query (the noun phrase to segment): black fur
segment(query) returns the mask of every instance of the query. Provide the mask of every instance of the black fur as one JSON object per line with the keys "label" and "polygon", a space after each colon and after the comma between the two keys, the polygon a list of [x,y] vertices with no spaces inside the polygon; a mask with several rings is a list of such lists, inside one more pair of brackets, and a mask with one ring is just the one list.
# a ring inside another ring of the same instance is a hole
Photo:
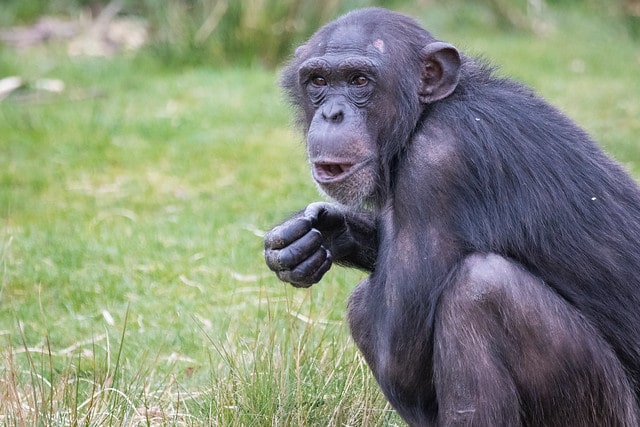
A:
{"label": "black fur", "polygon": [[[269,233],[264,241],[267,264],[283,279],[301,287],[316,283],[333,262],[370,270],[372,275],[355,289],[348,306],[352,334],[390,402],[411,425],[462,424],[466,425],[637,426],[640,397],[640,188],[617,163],[607,157],[584,131],[526,87],[497,75],[485,62],[460,55],[455,91],[442,99],[425,104],[418,99],[425,62],[420,51],[437,40],[409,18],[380,9],[367,9],[351,13],[319,30],[283,71],[282,84],[297,109],[303,130],[309,134],[317,109],[309,103],[297,69],[310,57],[330,58],[353,55],[349,37],[341,44],[339,37],[352,35],[354,40],[384,40],[384,48],[359,47],[378,65],[375,93],[359,118],[346,118],[352,127],[364,120],[360,130],[375,145],[356,152],[377,153],[375,189],[367,200],[367,209],[317,203]],[[322,235],[311,243],[298,238],[310,232]]]}

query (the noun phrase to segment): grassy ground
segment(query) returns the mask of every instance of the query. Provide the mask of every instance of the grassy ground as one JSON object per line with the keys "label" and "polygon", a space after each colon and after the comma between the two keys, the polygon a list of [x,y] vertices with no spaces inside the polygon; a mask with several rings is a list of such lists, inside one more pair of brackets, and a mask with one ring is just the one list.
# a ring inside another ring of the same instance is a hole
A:
{"label": "grassy ground", "polygon": [[[27,88],[0,103],[0,423],[12,425],[60,424],[277,425],[401,425],[387,405],[350,340],[343,321],[346,298],[362,273],[336,269],[311,290],[296,290],[278,282],[265,268],[261,252],[263,231],[295,209],[319,198],[309,177],[299,136],[290,130],[290,114],[278,94],[275,73],[262,70],[162,69],[151,58],[71,59],[51,48],[24,52],[0,51],[0,77],[17,74],[32,82],[44,77],[62,79],[67,87],[61,95],[50,95]],[[502,73],[524,80],[582,124],[637,177],[640,173],[640,50],[615,23],[591,15],[553,14],[556,29],[543,36],[501,32],[475,15],[463,16],[439,7],[422,18],[440,36],[473,53],[482,53],[502,66]],[[470,26],[454,20],[473,19]]]}

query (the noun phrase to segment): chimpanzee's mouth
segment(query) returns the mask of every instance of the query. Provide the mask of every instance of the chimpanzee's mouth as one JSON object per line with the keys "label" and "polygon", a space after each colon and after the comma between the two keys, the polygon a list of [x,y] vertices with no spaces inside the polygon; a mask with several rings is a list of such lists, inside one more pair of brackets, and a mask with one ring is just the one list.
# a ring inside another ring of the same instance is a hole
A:
{"label": "chimpanzee's mouth", "polygon": [[313,163],[313,170],[314,178],[320,183],[326,183],[338,181],[345,178],[353,168],[356,165],[352,163],[339,163],[321,162]]}

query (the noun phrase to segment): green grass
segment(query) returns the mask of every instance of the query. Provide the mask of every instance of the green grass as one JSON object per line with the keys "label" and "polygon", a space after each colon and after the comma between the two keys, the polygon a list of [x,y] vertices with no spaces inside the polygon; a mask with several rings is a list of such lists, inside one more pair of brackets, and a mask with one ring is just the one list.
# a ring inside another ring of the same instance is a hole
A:
{"label": "green grass", "polygon": [[166,74],[143,60],[69,60],[42,52],[22,59],[30,79],[45,76],[65,79],[68,95],[30,99],[28,90],[0,104],[2,229],[0,331],[5,362],[0,388],[0,412],[11,419],[50,422],[135,422],[160,414],[167,423],[242,425],[300,424],[313,425],[333,418],[337,424],[387,418],[386,406],[350,341],[342,319],[350,284],[358,279],[359,273],[338,272],[320,289],[299,292],[275,281],[262,261],[262,233],[281,218],[318,196],[308,178],[302,145],[289,127],[290,117],[278,93],[275,73],[263,71],[194,69]]}
{"label": "green grass", "polygon": [[[348,293],[363,274],[337,268],[311,290],[297,290],[276,281],[262,261],[262,233],[291,212],[319,198],[309,176],[300,137],[290,128],[291,116],[278,92],[275,73],[258,69],[214,69],[205,67],[165,70],[153,58],[69,59],[55,49],[22,52],[0,51],[0,76],[19,74],[32,83],[39,78],[61,78],[67,86],[61,95],[49,95],[26,89],[0,103],[0,423],[11,425],[147,425],[401,425],[386,403],[349,337],[343,317]],[[640,173],[640,50],[613,21],[575,13],[553,14],[556,30],[543,37],[501,32],[481,21],[459,26],[464,17],[442,7],[425,13],[424,20],[438,35],[473,53],[482,53],[502,66],[501,72],[525,81],[583,125],[635,174]]]}

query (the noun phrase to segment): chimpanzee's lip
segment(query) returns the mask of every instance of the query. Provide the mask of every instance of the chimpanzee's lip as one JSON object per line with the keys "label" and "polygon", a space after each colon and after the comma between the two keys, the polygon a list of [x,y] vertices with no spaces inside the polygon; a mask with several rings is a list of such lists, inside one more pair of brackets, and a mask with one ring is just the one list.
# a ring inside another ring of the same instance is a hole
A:
{"label": "chimpanzee's lip", "polygon": [[336,161],[315,161],[313,164],[313,174],[314,178],[318,183],[323,184],[333,183],[341,181],[345,179],[366,163],[367,162],[356,163],[352,163]]}

